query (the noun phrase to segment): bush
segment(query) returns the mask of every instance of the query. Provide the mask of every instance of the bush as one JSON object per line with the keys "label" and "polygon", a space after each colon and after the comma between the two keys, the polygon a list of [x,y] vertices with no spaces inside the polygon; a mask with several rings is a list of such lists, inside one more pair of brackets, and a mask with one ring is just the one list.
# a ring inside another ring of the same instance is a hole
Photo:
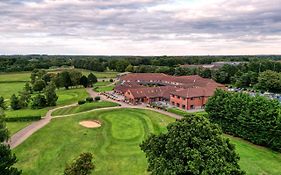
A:
{"label": "bush", "polygon": [[91,97],[87,97],[86,100],[86,102],[90,103],[94,101],[95,100]]}
{"label": "bush", "polygon": [[108,80],[111,82],[113,82],[113,79]]}
{"label": "bush", "polygon": [[82,105],[86,103],[86,101],[85,100],[81,100],[77,102],[79,103],[77,104]]}
{"label": "bush", "polygon": [[8,122],[22,122],[33,121],[37,121],[41,119],[41,116],[27,116],[23,117],[11,117],[5,118],[5,121]]}
{"label": "bush", "polygon": [[101,97],[100,99],[100,96],[96,96],[95,99],[95,101],[100,101]]}

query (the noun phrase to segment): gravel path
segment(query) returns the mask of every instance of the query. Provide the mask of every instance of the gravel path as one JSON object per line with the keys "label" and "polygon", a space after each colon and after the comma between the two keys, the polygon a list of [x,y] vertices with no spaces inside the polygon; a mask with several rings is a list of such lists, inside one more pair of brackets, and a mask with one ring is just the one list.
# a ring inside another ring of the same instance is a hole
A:
{"label": "gravel path", "polygon": [[34,133],[49,123],[52,119],[53,118],[59,118],[72,116],[74,115],[88,113],[93,111],[102,110],[122,109],[123,108],[140,109],[144,109],[153,111],[172,117],[176,119],[180,119],[183,117],[178,115],[164,111],[152,108],[149,108],[144,105],[139,105],[135,106],[122,102],[118,102],[114,100],[110,99],[105,96],[101,95],[96,92],[91,89],[93,88],[87,88],[86,90],[92,98],[93,97],[100,96],[102,101],[103,100],[114,102],[120,104],[120,106],[115,107],[111,107],[96,109],[79,113],[52,117],[51,114],[56,110],[73,106],[75,106],[78,104],[73,104],[56,108],[49,110],[45,116],[45,117],[38,121],[34,122],[30,125],[24,128],[15,134],[11,137],[8,143],[9,144],[11,148],[15,148],[23,142]]}

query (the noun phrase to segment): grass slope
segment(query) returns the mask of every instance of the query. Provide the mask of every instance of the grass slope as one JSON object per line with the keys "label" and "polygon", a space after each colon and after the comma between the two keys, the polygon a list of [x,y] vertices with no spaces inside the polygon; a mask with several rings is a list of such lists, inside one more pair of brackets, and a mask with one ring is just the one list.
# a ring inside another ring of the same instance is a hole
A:
{"label": "grass slope", "polygon": [[[55,119],[45,127],[34,134],[21,145],[14,150],[18,159],[17,167],[23,170],[23,174],[30,175],[39,175],[37,174],[51,175],[62,174],[66,163],[77,157],[82,152],[91,152],[94,154],[97,170],[92,174],[107,175],[114,175],[119,174],[123,175],[140,174],[146,174],[146,159],[144,153],[140,150],[139,145],[150,133],[160,133],[166,130],[166,125],[175,120],[153,111],[126,109],[120,109],[109,111],[97,111],[81,115],[64,118]],[[102,128],[88,129],[78,125],[79,121],[88,119],[99,119],[102,123]]]}
{"label": "grass slope", "polygon": [[239,165],[240,163],[241,168],[247,172],[247,175],[280,175],[281,173],[281,154],[270,150],[266,148],[258,146],[246,141],[239,138],[232,137],[227,135],[226,137],[230,139],[231,143],[235,144],[237,152],[238,152],[240,156],[240,160]]}
{"label": "grass slope", "polygon": [[6,99],[10,99],[11,95],[14,94],[18,94],[18,92],[22,90],[25,84],[24,82],[12,82],[6,83],[0,82],[0,96],[2,96]]}
{"label": "grass slope", "polygon": [[53,116],[65,115],[69,114],[73,114],[77,113],[91,110],[101,108],[110,107],[119,106],[119,104],[113,102],[105,101],[101,101],[97,102],[87,103],[82,105],[76,106],[65,108],[59,109],[53,112],[52,115]]}

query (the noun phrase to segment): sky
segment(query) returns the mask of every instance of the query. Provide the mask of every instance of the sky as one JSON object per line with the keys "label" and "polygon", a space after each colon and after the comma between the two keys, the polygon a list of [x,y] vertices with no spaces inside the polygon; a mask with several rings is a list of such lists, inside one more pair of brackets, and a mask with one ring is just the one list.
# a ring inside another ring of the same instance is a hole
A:
{"label": "sky", "polygon": [[281,54],[281,0],[156,0],[0,0],[0,54],[43,54],[96,55],[244,55],[267,54]]}

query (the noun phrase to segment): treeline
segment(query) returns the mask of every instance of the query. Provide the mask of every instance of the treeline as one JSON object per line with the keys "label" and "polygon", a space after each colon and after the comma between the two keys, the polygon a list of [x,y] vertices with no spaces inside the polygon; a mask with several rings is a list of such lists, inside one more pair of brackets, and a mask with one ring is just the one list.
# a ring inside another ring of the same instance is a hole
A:
{"label": "treeline", "polygon": [[209,64],[213,62],[222,61],[248,61],[260,59],[277,60],[281,60],[281,56],[159,56],[155,57],[151,56],[144,57],[136,56],[82,56],[60,55],[15,55],[13,56],[0,56],[0,72],[30,71],[37,69],[47,69],[53,67],[69,66],[73,66],[77,68],[81,68],[96,71],[104,71],[108,69],[113,70],[120,72],[124,72],[129,65],[136,66],[146,65],[147,66],[159,66],[176,67],[183,64]]}
{"label": "treeline", "polygon": [[253,97],[249,95],[244,93],[240,93],[228,92],[221,90],[217,90],[214,95],[214,96],[209,99],[205,109],[211,121],[220,125],[225,133],[240,137],[253,143],[259,145],[266,146],[274,150],[281,152],[281,118],[280,111],[281,107],[280,103],[276,100],[271,100],[267,98],[259,96]]}

